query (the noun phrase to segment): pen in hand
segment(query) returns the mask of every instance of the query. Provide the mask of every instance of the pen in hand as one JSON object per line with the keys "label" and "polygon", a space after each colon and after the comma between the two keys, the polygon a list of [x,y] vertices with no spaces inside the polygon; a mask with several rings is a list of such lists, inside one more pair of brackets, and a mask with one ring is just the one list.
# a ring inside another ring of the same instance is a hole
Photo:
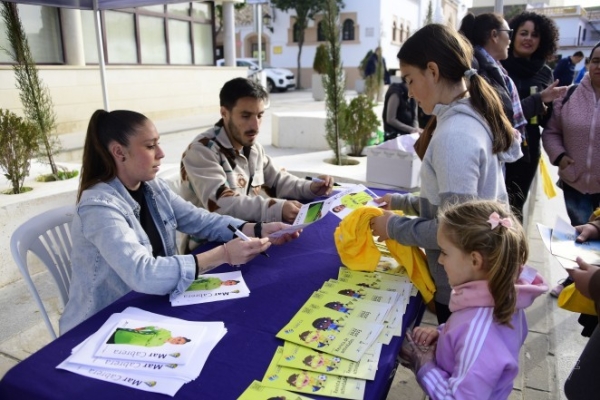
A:
{"label": "pen in hand", "polygon": [[[323,179],[316,177],[306,176],[305,179],[311,181],[317,182],[319,183],[323,183],[324,181]],[[334,181],[333,186],[342,186],[338,183],[335,183]]]}
{"label": "pen in hand", "polygon": [[[228,225],[228,229],[232,231],[234,234],[236,236],[242,240],[243,241],[250,241],[250,238],[247,236],[241,231],[235,227],[230,224]],[[261,250],[260,254],[266,257],[270,257],[269,256],[266,252],[262,251]]]}

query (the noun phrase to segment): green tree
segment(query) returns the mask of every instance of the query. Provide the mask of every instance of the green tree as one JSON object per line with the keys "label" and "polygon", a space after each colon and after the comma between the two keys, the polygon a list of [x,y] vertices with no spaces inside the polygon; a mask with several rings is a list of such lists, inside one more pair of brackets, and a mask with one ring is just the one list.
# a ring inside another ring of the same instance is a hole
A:
{"label": "green tree", "polygon": [[424,21],[424,25],[427,25],[432,23],[433,21],[433,11],[432,0],[430,0],[428,4],[428,6],[426,16]]}
{"label": "green tree", "polygon": [[336,165],[342,165],[341,150],[342,133],[344,129],[342,123],[342,115],[346,105],[346,101],[344,96],[345,80],[342,67],[341,56],[341,41],[339,21],[339,3],[335,0],[326,0],[323,14],[324,32],[327,44],[327,49],[328,55],[325,59],[325,74],[323,77],[323,84],[326,94],[325,102],[327,115],[325,129],[326,127],[326,139],[330,147],[334,151]]}
{"label": "green tree", "polygon": [[13,68],[15,72],[16,83],[27,120],[37,125],[41,141],[43,145],[43,154],[47,158],[53,174],[58,178],[58,169],[54,160],[54,154],[59,148],[57,138],[51,135],[56,126],[56,115],[53,108],[53,103],[49,91],[38,74],[38,70],[31,54],[30,47],[19,16],[16,3],[3,2],[1,11],[7,30],[7,37],[11,47],[7,52],[15,62]]}
{"label": "green tree", "polygon": [[[323,10],[327,3],[325,0],[271,0],[271,5],[285,12],[292,10],[296,12],[296,19],[295,24],[296,30],[295,34],[298,39],[297,73],[297,77],[296,81],[299,88],[301,87],[301,55],[305,37],[305,31],[308,25],[308,20],[314,20],[314,16]],[[343,0],[335,0],[338,6],[343,7]]]}
{"label": "green tree", "polygon": [[377,129],[379,125],[379,121],[377,116],[373,109],[375,105],[366,95],[361,94],[350,101],[349,105],[345,107],[342,117],[343,121],[344,131],[343,139],[350,145],[350,155],[357,156],[361,156],[363,150],[367,145],[373,134]]}
{"label": "green tree", "polygon": [[23,186],[25,178],[29,175],[31,160],[34,153],[38,151],[39,146],[37,126],[19,117],[15,114],[7,110],[0,109],[0,167],[5,171],[5,176],[11,183],[13,195],[23,192]]}

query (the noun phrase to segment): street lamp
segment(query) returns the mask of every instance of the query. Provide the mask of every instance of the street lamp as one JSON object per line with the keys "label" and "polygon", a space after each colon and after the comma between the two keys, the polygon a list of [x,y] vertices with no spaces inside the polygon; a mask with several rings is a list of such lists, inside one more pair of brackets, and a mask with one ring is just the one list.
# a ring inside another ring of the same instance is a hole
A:
{"label": "street lamp", "polygon": [[272,34],[274,31],[274,30],[271,24],[272,18],[272,16],[267,12],[265,12],[262,17],[263,22],[263,26],[264,26],[271,31]]}

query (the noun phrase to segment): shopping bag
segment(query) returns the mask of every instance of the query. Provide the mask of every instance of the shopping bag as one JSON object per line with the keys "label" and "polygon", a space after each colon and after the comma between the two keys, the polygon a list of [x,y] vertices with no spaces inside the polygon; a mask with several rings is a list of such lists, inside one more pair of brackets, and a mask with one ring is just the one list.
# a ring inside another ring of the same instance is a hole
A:
{"label": "shopping bag", "polygon": [[574,283],[565,287],[561,292],[558,298],[558,305],[559,307],[573,312],[592,315],[597,315],[595,304],[592,300],[584,296],[576,289]]}
{"label": "shopping bag", "polygon": [[548,170],[546,163],[543,157],[540,157],[539,165],[540,169],[540,173],[542,178],[543,189],[548,199],[550,199],[556,196],[556,191]]}

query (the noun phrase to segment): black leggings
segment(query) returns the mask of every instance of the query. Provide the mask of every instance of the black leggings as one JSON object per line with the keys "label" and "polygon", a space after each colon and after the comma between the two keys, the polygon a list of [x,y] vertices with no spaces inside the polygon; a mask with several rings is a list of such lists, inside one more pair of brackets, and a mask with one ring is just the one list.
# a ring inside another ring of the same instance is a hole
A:
{"label": "black leggings", "polygon": [[523,208],[528,196],[531,185],[539,167],[540,151],[540,137],[539,130],[536,132],[528,129],[528,143],[529,157],[523,157],[512,163],[506,163],[505,179],[506,187],[508,193],[510,206],[512,207],[513,211],[522,223],[523,221]]}
{"label": "black leggings", "polygon": [[595,329],[591,337],[573,368],[571,373],[565,383],[564,389],[566,397],[571,400],[594,400],[599,398],[600,388],[600,329]]}

